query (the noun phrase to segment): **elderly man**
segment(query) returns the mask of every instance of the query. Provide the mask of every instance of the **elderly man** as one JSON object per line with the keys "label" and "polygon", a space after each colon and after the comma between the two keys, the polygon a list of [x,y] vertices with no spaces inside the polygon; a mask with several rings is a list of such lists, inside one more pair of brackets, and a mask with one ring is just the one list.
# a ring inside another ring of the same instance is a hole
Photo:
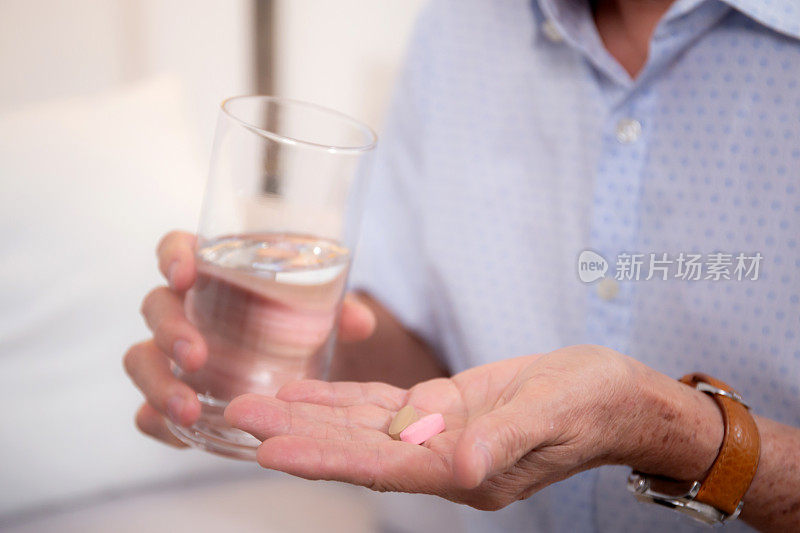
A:
{"label": "elderly man", "polygon": [[[465,508],[467,528],[479,531],[675,531],[693,527],[667,505],[709,522],[732,521],[730,529],[800,530],[800,172],[800,7],[792,0],[470,0],[432,2],[419,22],[377,158],[361,250],[351,281],[363,296],[344,305],[335,374],[346,383],[295,382],[273,398],[247,395],[230,403],[226,420],[262,439],[260,464],[307,478],[341,480],[378,489],[435,494],[494,514]],[[181,297],[195,279],[191,237],[175,233],[163,240],[159,260],[171,286],[149,294],[143,309],[155,339],[131,348],[125,365],[148,399],[137,419],[143,431],[174,443],[162,416],[190,425],[200,411],[194,392],[169,374],[167,357],[190,369],[203,365],[205,344],[183,315]],[[448,429],[421,447],[394,442],[383,434],[392,414],[405,404],[444,414]],[[664,506],[637,503],[627,490]],[[171,353],[175,340],[184,340],[179,354]]]}

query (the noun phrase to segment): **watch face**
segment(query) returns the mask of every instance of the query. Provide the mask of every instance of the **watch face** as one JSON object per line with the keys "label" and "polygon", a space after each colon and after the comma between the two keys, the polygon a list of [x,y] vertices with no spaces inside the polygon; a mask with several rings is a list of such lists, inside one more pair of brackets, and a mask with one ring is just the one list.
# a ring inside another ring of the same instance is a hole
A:
{"label": "watch face", "polygon": [[694,482],[686,481],[678,481],[658,476],[647,476],[647,478],[649,489],[658,493],[675,498],[685,498],[687,494],[689,494],[694,485]]}
{"label": "watch face", "polygon": [[718,525],[726,520],[726,515],[714,508],[705,504],[693,501],[685,501],[662,498],[639,494],[635,496],[640,502],[660,505],[680,513],[691,519],[710,525]]}
{"label": "watch face", "polygon": [[717,525],[734,518],[738,515],[738,510],[730,518],[724,513],[709,505],[695,500],[701,484],[695,481],[687,490],[686,484],[660,478],[641,475],[637,472],[633,472],[628,478],[628,489],[640,501],[660,505],[679,512],[697,521],[710,525]]}
{"label": "watch face", "polygon": [[[681,506],[675,507],[675,510],[690,517],[695,520],[710,525],[716,525],[722,523],[725,517],[725,516],[716,509],[701,503],[691,501],[693,502],[687,502],[685,506]],[[695,508],[695,505],[700,506],[705,509]]]}

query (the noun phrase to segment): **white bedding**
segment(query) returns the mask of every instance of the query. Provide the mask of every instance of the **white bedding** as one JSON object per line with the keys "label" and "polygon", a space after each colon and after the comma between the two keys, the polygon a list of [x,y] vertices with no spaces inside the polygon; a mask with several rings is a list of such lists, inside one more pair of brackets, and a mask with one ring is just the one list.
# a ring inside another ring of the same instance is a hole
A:
{"label": "white bedding", "polygon": [[121,358],[128,344],[147,335],[137,308],[145,292],[157,283],[154,247],[161,233],[173,227],[194,228],[203,186],[205,161],[198,161],[198,151],[184,115],[184,92],[174,79],[154,79],[107,94],[39,104],[0,117],[0,343],[0,517],[61,501],[208,470],[249,470],[249,466],[194,453],[179,453],[138,435],[131,421],[140,398],[122,371]]}

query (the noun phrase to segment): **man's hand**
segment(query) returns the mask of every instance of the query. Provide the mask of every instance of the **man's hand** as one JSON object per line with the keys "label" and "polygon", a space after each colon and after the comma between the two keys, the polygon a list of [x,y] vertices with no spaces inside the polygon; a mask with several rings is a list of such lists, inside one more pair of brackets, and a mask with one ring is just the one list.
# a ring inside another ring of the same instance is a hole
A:
{"label": "man's hand", "polygon": [[[574,346],[546,354],[520,357],[470,369],[449,379],[433,379],[406,390],[379,383],[301,381],[285,385],[274,398],[248,394],[233,400],[225,412],[226,421],[264,440],[257,453],[260,465],[306,478],[340,480],[382,490],[435,494],[482,509],[498,509],[580,471],[607,463],[627,463],[648,472],[686,479],[701,476],[713,461],[722,436],[721,419],[711,399],[612,350],[594,346]],[[385,433],[394,413],[408,403],[423,414],[443,413],[447,429],[421,446],[393,440]],[[666,454],[654,448],[653,439],[665,447],[696,429],[701,422],[710,429],[692,444],[688,461],[681,449]],[[684,430],[674,429],[672,421],[688,422],[688,415],[694,425]],[[677,466],[669,460],[680,457]]]}
{"label": "man's hand", "polygon": [[[155,288],[144,299],[141,311],[154,338],[130,347],[124,358],[125,368],[132,380],[145,396],[146,401],[137,413],[136,420],[138,426],[143,432],[175,446],[184,446],[167,428],[163,417],[168,416],[175,424],[188,426],[194,423],[200,415],[200,404],[195,392],[171,373],[170,359],[188,373],[200,369],[206,361],[207,347],[203,338],[184,313],[184,296],[196,280],[196,269],[194,252],[195,236],[182,232],[171,232],[162,239],[157,251],[159,268],[170,285]],[[339,324],[338,339],[344,342],[358,341],[370,336],[377,325],[372,310],[352,295],[347,295],[343,302]]]}

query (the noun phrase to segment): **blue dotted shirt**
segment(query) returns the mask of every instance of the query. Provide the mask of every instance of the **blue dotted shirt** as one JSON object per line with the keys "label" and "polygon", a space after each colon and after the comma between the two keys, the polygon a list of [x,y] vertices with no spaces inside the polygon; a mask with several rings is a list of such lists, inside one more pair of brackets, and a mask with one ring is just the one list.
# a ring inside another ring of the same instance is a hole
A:
{"label": "blue dotted shirt", "polygon": [[[385,133],[376,154],[362,237],[350,284],[368,290],[436,349],[454,372],[496,360],[585,342],[612,347],[672,376],[701,370],[732,384],[748,399],[756,413],[800,427],[800,40],[800,6],[793,0],[678,0],[657,27],[644,71],[633,81],[602,46],[586,2],[575,0],[438,0],[431,3],[419,21]],[[625,489],[626,467],[605,467],[575,476],[494,514],[463,509],[465,528],[476,531],[684,531],[699,527],[663,508],[637,503]],[[665,280],[660,274],[645,280],[651,253],[673,262],[681,254],[700,254],[708,269],[712,254],[761,256],[757,276],[724,279],[681,280],[674,262]],[[578,277],[578,255],[591,249],[609,262],[606,279],[586,284]],[[613,280],[619,254],[643,254],[643,274],[639,280]],[[728,530],[746,530],[744,523],[733,523]]]}

